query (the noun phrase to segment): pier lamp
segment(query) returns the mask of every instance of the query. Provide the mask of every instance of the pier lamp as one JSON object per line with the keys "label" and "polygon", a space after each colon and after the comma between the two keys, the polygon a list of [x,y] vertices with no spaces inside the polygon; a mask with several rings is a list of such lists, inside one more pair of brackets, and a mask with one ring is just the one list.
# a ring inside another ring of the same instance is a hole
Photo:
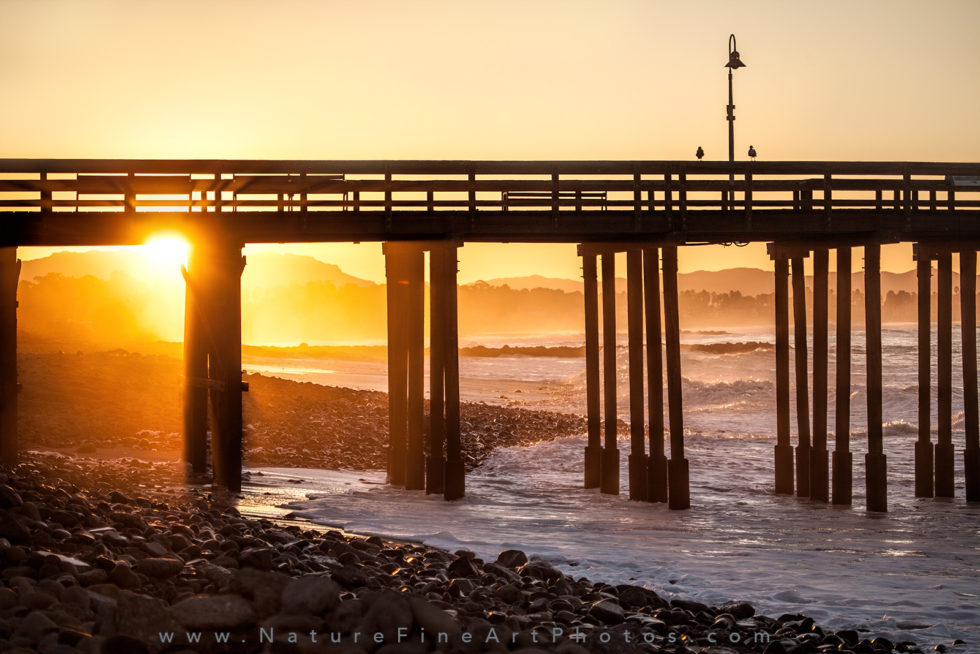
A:
{"label": "pier lamp", "polygon": [[734,34],[731,34],[729,40],[729,58],[725,66],[728,70],[728,94],[727,117],[729,124],[729,161],[734,163],[734,122],[735,118],[734,113],[735,106],[733,102],[733,70],[739,68],[747,66],[742,61],[736,47],[736,38]]}

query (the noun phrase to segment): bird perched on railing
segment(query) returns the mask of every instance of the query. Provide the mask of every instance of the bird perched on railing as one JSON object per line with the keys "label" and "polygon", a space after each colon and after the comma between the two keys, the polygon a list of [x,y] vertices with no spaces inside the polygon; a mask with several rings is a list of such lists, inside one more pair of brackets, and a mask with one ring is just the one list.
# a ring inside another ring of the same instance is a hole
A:
{"label": "bird perched on railing", "polygon": [[753,146],[751,145],[750,144],[748,152],[748,156],[753,160],[757,157],[757,153]]}
{"label": "bird perched on railing", "polygon": [[696,157],[700,162],[702,160],[704,156],[704,152],[701,146],[698,146],[696,153]]}

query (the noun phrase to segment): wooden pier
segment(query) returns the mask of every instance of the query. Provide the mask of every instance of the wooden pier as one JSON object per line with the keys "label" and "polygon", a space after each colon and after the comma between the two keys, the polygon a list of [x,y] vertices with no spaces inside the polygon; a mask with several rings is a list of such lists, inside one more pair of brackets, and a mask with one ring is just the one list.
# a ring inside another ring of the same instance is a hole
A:
{"label": "wooden pier", "polygon": [[[960,265],[965,438],[962,446],[968,501],[980,501],[980,428],[978,416],[976,321],[976,253],[980,246],[980,164],[879,162],[496,161],[32,160],[0,159],[0,444],[0,457],[11,461],[17,454],[16,296],[19,246],[138,245],[159,232],[181,232],[193,245],[185,276],[185,459],[194,471],[206,471],[210,414],[210,457],[215,483],[240,490],[242,453],[240,280],[245,243],[384,241],[387,283],[390,429],[388,476],[390,483],[458,499],[466,492],[460,442],[456,283],[456,252],[466,241],[578,243],[584,276],[588,441],[584,454],[584,486],[615,495],[621,487],[617,427],[615,255],[626,252],[629,413],[628,493],[631,500],[667,503],[673,510],[690,507],[689,463],[684,450],[677,275],[678,248],[690,244],[767,241],[775,272],[776,443],[774,453],[774,492],[848,506],[852,501],[852,453],[850,447],[850,276],[853,247],[864,251],[868,435],[865,459],[868,511],[887,511],[887,462],[883,446],[880,266],[881,244],[914,242],[919,282],[919,433],[915,445],[915,495],[953,497],[952,376],[952,261]],[[835,448],[829,455],[829,251],[836,250],[837,280]],[[930,282],[933,260],[938,266],[937,433],[933,443],[930,410]],[[797,436],[794,450],[790,419],[789,289],[792,285]],[[424,408],[425,257],[429,262],[430,411]],[[812,257],[814,274],[812,321],[807,318],[803,264]],[[807,366],[812,342],[812,384]]]}

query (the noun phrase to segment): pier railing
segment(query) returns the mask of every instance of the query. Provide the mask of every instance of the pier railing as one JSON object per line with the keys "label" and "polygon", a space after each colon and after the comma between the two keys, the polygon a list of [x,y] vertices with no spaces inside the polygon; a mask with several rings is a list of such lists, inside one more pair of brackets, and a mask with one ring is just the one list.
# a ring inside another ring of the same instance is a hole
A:
{"label": "pier railing", "polygon": [[105,214],[127,214],[131,227],[158,221],[201,222],[201,214],[219,213],[221,222],[249,241],[376,239],[451,237],[478,240],[546,240],[631,239],[672,234],[678,239],[761,240],[793,234],[847,234],[887,231],[900,241],[953,234],[979,236],[980,164],[967,163],[592,161],[356,161],[58,160],[0,159],[0,211],[10,234],[4,244],[37,244],[89,238],[101,242],[132,239],[130,231],[111,229],[112,221],[127,222]]}

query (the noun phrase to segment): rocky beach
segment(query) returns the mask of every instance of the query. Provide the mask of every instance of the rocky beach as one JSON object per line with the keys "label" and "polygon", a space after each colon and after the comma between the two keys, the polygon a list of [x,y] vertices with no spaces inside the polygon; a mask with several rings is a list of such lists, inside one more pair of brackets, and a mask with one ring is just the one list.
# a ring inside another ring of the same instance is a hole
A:
{"label": "rocky beach", "polygon": [[[602,652],[921,652],[912,642],[894,642],[857,629],[829,630],[798,612],[767,618],[743,601],[713,606],[679,598],[668,599],[641,585],[611,585],[573,576],[513,548],[483,561],[470,551],[445,551],[415,543],[361,536],[292,521],[273,521],[238,512],[239,499],[188,479],[179,460],[179,362],[170,358],[120,353],[27,355],[22,360],[24,453],[19,464],[0,468],[0,563],[0,652],[48,654],[174,652],[374,652],[383,653],[511,651]],[[333,388],[250,375],[246,409],[247,464],[376,470],[382,467],[387,404],[383,393]],[[556,438],[583,430],[582,418],[565,414],[467,403],[463,409],[464,442],[469,466],[476,466],[495,448]]]}
{"label": "rocky beach", "polygon": [[804,615],[761,616],[746,602],[713,607],[678,599],[668,602],[652,590],[630,585],[611,586],[565,575],[543,560],[530,560],[519,550],[502,551],[495,561],[483,561],[466,551],[449,552],[413,544],[250,518],[235,509],[235,499],[199,486],[184,486],[180,465],[131,459],[99,460],[48,453],[28,453],[21,464],[0,470],[0,560],[4,564],[0,592],[0,651],[23,654],[182,652],[375,652],[383,653],[511,651],[600,652],[919,652],[911,643],[895,643],[851,630],[827,632]]}

